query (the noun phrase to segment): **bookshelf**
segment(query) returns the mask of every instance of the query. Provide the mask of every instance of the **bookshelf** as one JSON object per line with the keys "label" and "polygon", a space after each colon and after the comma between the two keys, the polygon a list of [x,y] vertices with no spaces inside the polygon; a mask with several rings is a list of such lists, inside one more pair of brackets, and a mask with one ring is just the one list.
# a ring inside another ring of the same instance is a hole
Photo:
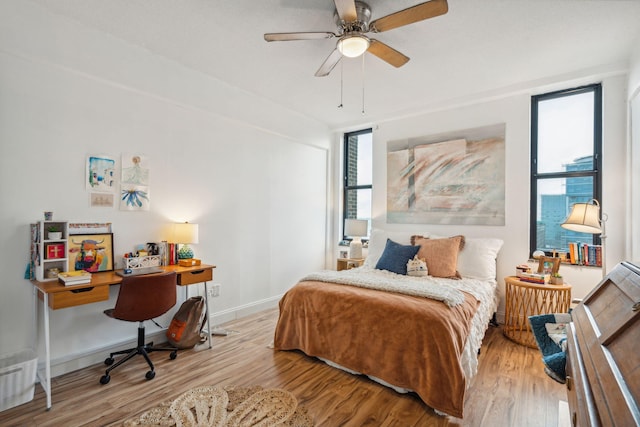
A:
{"label": "bookshelf", "polygon": [[[57,280],[57,272],[68,272],[68,222],[64,221],[40,221],[31,225],[31,276],[40,281],[53,281]],[[58,230],[59,235],[55,235],[56,231],[51,230]]]}
{"label": "bookshelf", "polygon": [[602,267],[602,245],[595,245],[578,242],[571,242],[569,245],[569,249],[567,253],[567,262],[573,265],[578,265]]}

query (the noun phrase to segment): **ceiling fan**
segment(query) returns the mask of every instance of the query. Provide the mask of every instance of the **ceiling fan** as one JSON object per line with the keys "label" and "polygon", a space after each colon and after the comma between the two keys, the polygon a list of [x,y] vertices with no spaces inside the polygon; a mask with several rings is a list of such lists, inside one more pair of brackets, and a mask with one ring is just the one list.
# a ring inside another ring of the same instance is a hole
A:
{"label": "ceiling fan", "polygon": [[336,47],[316,72],[315,76],[321,77],[329,74],[343,56],[356,57],[367,51],[395,67],[402,67],[410,58],[382,42],[366,36],[365,33],[379,33],[445,14],[448,10],[447,0],[431,0],[386,16],[370,22],[371,16],[371,7],[362,1],[356,0],[334,0],[336,8],[335,19],[338,28],[337,32],[306,32],[268,33],[264,34],[264,39],[269,42],[276,41],[310,40],[317,39],[338,38]]}

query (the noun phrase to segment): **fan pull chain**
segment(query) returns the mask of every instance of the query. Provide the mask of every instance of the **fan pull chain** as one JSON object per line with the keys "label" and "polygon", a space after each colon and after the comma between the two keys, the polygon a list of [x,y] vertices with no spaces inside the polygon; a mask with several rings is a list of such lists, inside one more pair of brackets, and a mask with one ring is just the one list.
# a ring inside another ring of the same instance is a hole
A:
{"label": "fan pull chain", "polygon": [[365,113],[365,56],[363,53],[362,58],[362,114],[364,117]]}
{"label": "fan pull chain", "polygon": [[338,109],[342,109],[343,107],[343,65],[344,61],[340,61],[341,68],[340,75],[340,103],[338,107]]}

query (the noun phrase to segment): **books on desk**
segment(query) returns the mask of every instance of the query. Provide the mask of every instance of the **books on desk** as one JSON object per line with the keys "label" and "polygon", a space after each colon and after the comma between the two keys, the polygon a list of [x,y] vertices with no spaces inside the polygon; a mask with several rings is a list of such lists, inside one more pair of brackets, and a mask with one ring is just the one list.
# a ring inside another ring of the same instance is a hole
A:
{"label": "books on desk", "polygon": [[74,285],[87,283],[91,283],[91,274],[83,270],[77,270],[79,271],[65,272],[59,273],[58,276],[59,281],[65,285]]}

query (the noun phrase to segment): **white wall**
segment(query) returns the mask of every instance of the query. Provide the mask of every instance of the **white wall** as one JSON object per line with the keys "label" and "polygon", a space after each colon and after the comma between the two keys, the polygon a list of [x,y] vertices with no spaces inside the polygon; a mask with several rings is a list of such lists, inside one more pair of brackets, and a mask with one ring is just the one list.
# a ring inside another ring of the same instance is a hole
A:
{"label": "white wall", "polygon": [[[23,277],[28,260],[29,224],[41,219],[43,210],[54,210],[54,219],[82,222],[113,222],[116,255],[132,250],[135,244],[161,240],[167,224],[178,221],[199,223],[200,243],[193,246],[196,256],[215,266],[214,282],[222,284],[221,297],[212,300],[216,322],[276,304],[280,296],[305,273],[325,266],[327,231],[330,135],[325,125],[196,72],[105,35],[96,33],[29,3],[16,0],[0,2],[0,232],[4,239],[0,249],[0,266],[4,279],[0,288],[0,355],[33,346],[35,333],[33,287]],[[111,287],[111,301],[55,311],[52,315],[52,356],[55,364],[69,361],[57,371],[65,371],[104,359],[104,350],[135,337],[135,325],[107,319],[102,310],[114,306],[117,287]],[[121,153],[143,153],[151,160],[151,206],[148,212],[131,212],[110,208],[90,208],[84,184],[85,157],[90,153],[120,157]],[[89,353],[90,357],[80,363],[78,357]],[[163,318],[167,324],[172,312]],[[150,333],[158,329],[150,324]]]}
{"label": "white wall", "polygon": [[640,261],[640,43],[634,43],[635,49],[630,61],[630,68],[628,88],[629,132],[628,159],[629,175],[628,180],[629,184],[628,191],[628,195],[629,201],[627,213],[627,222],[630,236],[627,249],[628,259],[635,261]]}
{"label": "white wall", "polygon": [[[549,81],[542,85],[512,94],[503,94],[492,99],[470,101],[465,105],[417,114],[411,117],[393,119],[373,125],[374,137],[373,227],[399,231],[429,231],[441,235],[463,234],[470,237],[498,237],[505,241],[498,260],[498,275],[502,296],[498,314],[502,316],[504,308],[504,285],[501,278],[514,274],[516,265],[527,261],[529,248],[530,116],[530,95],[601,81],[603,85],[604,121],[603,131],[604,135],[604,180],[603,203],[609,218],[607,225],[607,261],[609,270],[618,262],[624,259],[625,237],[625,181],[626,75],[615,75],[610,77],[582,77],[569,81]],[[478,127],[498,123],[506,123],[506,222],[504,226],[463,226],[386,224],[386,165],[387,141]],[[564,265],[560,268],[566,281],[573,285],[573,298],[583,298],[601,279],[601,269]]]}

